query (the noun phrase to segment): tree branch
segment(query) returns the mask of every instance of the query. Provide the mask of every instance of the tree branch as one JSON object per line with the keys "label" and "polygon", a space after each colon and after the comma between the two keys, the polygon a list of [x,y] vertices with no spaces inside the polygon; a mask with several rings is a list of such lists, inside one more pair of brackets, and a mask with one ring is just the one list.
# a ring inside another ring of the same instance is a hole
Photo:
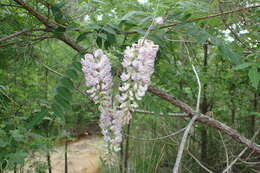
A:
{"label": "tree branch", "polygon": [[49,28],[53,28],[51,29],[55,28],[55,23],[54,23],[47,18],[47,17],[42,15],[37,11],[32,8],[32,7],[27,4],[22,0],[14,0],[16,3],[20,5],[30,13],[34,16],[47,27]]}
{"label": "tree branch", "polygon": [[[260,5],[254,5],[256,6],[251,6],[240,8],[235,9],[228,11],[220,13],[218,13],[206,16],[196,18],[188,20],[187,19],[187,23],[191,23],[197,21],[203,20],[207,20],[213,18],[225,15],[234,13],[247,10],[249,9],[258,8],[260,7]],[[167,28],[175,26],[182,23],[178,22],[175,22],[175,23],[168,25],[167,25],[160,27],[160,29]]]}
{"label": "tree branch", "polygon": [[[228,135],[232,138],[237,142],[245,145],[249,148],[255,152],[260,154],[260,145],[257,144],[248,139],[241,135],[235,130],[221,122],[218,121],[208,116],[201,114],[200,115],[196,120],[202,123],[215,128]],[[197,115],[197,114],[192,108],[185,103],[166,93],[156,88],[150,87],[149,87],[148,91],[156,95],[165,100],[178,107],[183,111],[189,114],[191,118],[192,117]]]}
{"label": "tree branch", "polygon": [[[13,0],[20,5],[25,9],[31,14],[34,16],[47,27],[46,30],[50,31],[54,31],[57,25],[64,28],[65,29],[63,25],[62,26],[59,24],[53,21],[51,21],[45,16],[44,16],[35,10],[30,6],[27,4],[22,0]],[[86,51],[86,49],[77,44],[76,43],[76,42],[67,37],[64,33],[57,35],[58,40],[59,39],[80,53],[85,53]]]}
{"label": "tree branch", "polygon": [[7,36],[0,38],[0,42],[7,41],[5,40],[11,39],[15,37],[29,33],[35,31],[46,31],[46,29],[44,28],[33,28],[35,29],[30,29],[19,31]]}
{"label": "tree branch", "polygon": [[0,43],[0,47],[5,47],[17,44],[29,42],[41,41],[47,39],[52,38],[54,37],[48,36],[44,36],[36,38],[29,40],[24,40],[20,41],[12,42],[6,44],[2,44],[2,46]]}
{"label": "tree branch", "polygon": [[4,4],[0,3],[0,7],[10,7],[23,8],[21,6],[9,4]]}

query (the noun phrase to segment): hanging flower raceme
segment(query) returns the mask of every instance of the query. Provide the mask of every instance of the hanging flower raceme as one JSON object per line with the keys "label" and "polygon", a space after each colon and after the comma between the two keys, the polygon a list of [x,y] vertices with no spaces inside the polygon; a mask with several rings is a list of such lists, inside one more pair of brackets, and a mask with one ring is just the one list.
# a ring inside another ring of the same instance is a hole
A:
{"label": "hanging flower raceme", "polygon": [[104,54],[102,50],[99,49],[94,52],[94,56],[91,54],[86,54],[84,59],[81,60],[82,67],[82,71],[85,73],[86,86],[91,88],[90,89],[86,91],[94,101],[97,105],[97,103],[101,103],[104,98],[102,97],[109,95],[109,90],[112,86],[112,82],[111,67],[108,57]]}
{"label": "hanging flower raceme", "polygon": [[154,72],[154,62],[159,46],[154,44],[153,42],[145,39],[139,39],[137,44],[133,44],[132,47],[127,47],[124,53],[124,58],[122,63],[124,70],[120,77],[122,81],[122,86],[118,88],[121,94],[117,97],[118,103],[112,103],[111,88],[113,84],[112,83],[111,66],[108,57],[100,49],[95,51],[94,55],[90,54],[86,54],[84,59],[81,60],[82,65],[82,69],[85,75],[86,85],[88,88],[87,92],[96,104],[99,104],[99,109],[101,113],[100,118],[100,125],[104,139],[108,145],[109,152],[114,151],[119,151],[122,140],[122,129],[123,125],[127,124],[131,118],[131,111],[138,107],[137,100],[141,100],[144,96],[150,83],[152,73]]}
{"label": "hanging flower raceme", "polygon": [[127,47],[124,53],[124,58],[122,64],[124,68],[124,72],[120,76],[123,83],[119,89],[121,93],[118,97],[120,103],[121,120],[123,124],[127,124],[132,117],[131,112],[132,110],[138,107],[136,100],[141,100],[144,96],[147,90],[150,83],[152,73],[154,72],[154,63],[155,59],[159,46],[154,44],[152,41],[148,40],[141,38],[143,39],[139,39],[137,44],[133,44],[132,47]]}
{"label": "hanging flower raceme", "polygon": [[116,112],[113,108],[112,101],[112,97],[110,91],[111,86],[112,87],[112,83],[111,66],[108,58],[101,49],[94,51],[94,55],[90,54],[86,54],[84,59],[81,60],[82,67],[82,71],[84,72],[86,82],[86,86],[90,88],[87,91],[87,92],[96,104],[99,104],[99,109],[101,113],[100,118],[100,126],[105,140],[109,146],[109,150],[116,151],[120,150],[120,144],[122,140],[121,130],[122,128],[121,124],[117,124],[116,118],[118,117]]}

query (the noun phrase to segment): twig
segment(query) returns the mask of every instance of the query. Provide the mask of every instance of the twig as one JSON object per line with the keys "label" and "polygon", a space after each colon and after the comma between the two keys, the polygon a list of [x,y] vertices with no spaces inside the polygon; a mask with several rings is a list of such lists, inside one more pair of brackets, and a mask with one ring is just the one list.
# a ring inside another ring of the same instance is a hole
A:
{"label": "twig", "polygon": [[214,172],[210,170],[199,161],[189,150],[188,153],[200,166],[205,170],[210,173],[214,173]]}
{"label": "twig", "polygon": [[[58,22],[51,21],[45,16],[44,16],[27,4],[22,0],[14,0],[16,3],[20,5],[35,17],[42,23],[46,26],[46,30],[51,31],[55,31],[55,30],[57,27],[57,25],[66,29],[66,27],[62,25],[57,23]],[[64,34],[60,34],[56,36],[58,37],[57,38],[61,40],[68,45],[78,52],[81,53],[85,53],[86,51],[86,49],[77,44],[76,43],[76,42],[68,37]]]}
{"label": "twig", "polygon": [[46,31],[46,29],[44,28],[33,28],[35,29],[30,29],[19,31],[7,36],[0,38],[0,42],[2,42],[6,40],[11,39],[18,36],[26,34],[31,32],[38,31]]}
{"label": "twig", "polygon": [[[234,13],[246,10],[255,8],[259,8],[260,6],[260,5],[254,5],[256,6],[251,6],[240,8],[235,9],[228,11],[226,11],[222,13],[218,13],[206,16],[195,18],[188,20],[184,23],[182,22],[175,22],[169,25],[165,25],[160,27],[159,29],[169,28],[179,25],[179,24],[183,24],[190,23],[202,20],[206,20],[217,17],[225,15]],[[132,31],[124,33],[125,34],[135,34],[138,32],[136,31]],[[153,29],[150,30],[153,31]]]}
{"label": "twig", "polygon": [[147,139],[145,138],[140,138],[133,136],[132,136],[125,134],[125,136],[130,136],[128,137],[132,138],[136,140],[145,141],[156,141],[165,139],[176,135],[182,132],[186,129],[186,128],[186,127],[179,130],[178,131],[165,136],[154,138]]}
{"label": "twig", "polygon": [[197,115],[193,116],[188,125],[186,128],[186,129],[182,138],[182,139],[181,143],[179,147],[177,156],[174,167],[172,173],[178,173],[179,168],[181,160],[185,146],[187,139],[189,133],[193,124],[195,121],[200,115],[201,114],[195,114]]}
{"label": "twig", "polygon": [[226,146],[222,135],[220,131],[218,131],[219,134],[221,138],[221,140],[223,144],[225,152],[226,157],[227,167],[229,164],[229,160],[228,151]]}
{"label": "twig", "polygon": [[34,38],[36,39],[26,40],[18,41],[5,44],[0,45],[0,47],[5,47],[18,44],[23,43],[29,42],[40,41],[51,38],[54,38],[50,36],[41,36],[43,37]]}
{"label": "twig", "polygon": [[[188,136],[190,129],[191,131],[192,126],[195,121],[199,116],[201,114],[196,114],[197,115],[193,116],[188,125],[186,129],[182,138],[182,140],[178,150],[176,161],[172,172],[174,173],[178,173],[179,168],[184,149]],[[192,63],[190,56],[189,50],[188,49],[185,44],[185,47],[188,54],[188,57],[192,66],[192,68],[197,80],[198,88],[197,102],[196,111],[198,113],[199,111],[200,102],[201,92],[201,83],[197,72],[193,64]]]}
{"label": "twig", "polygon": [[[64,75],[56,71],[50,67],[43,63],[39,61],[36,61],[39,63],[45,68],[50,71],[56,74],[61,77],[65,76]],[[80,93],[81,94],[85,96],[86,96],[86,94],[80,90],[74,87],[74,89]]]}
{"label": "twig", "polygon": [[180,117],[188,117],[190,116],[186,113],[176,113],[178,112],[174,113],[167,113],[169,114],[158,113],[150,111],[144,110],[136,109],[134,110],[133,111],[133,112],[145,114],[159,114],[161,116],[165,116]]}
{"label": "twig", "polygon": [[197,102],[196,107],[196,112],[199,112],[201,93],[201,83],[197,72],[195,67],[192,62],[189,51],[185,43],[184,46],[185,47],[188,54],[188,57],[191,64],[192,68],[197,80],[198,88]]}
{"label": "twig", "polygon": [[[240,153],[230,164],[231,165],[229,165],[221,172],[223,173],[227,172],[231,167],[232,169],[232,166],[236,163],[239,158],[240,160],[240,158],[246,151],[249,147],[245,147]],[[260,131],[260,128],[259,128],[252,138],[251,141],[253,141]]]}
{"label": "twig", "polygon": [[[188,23],[196,22],[194,21],[206,20],[217,17],[225,15],[234,13],[247,10],[249,9],[258,8],[260,7],[260,5],[254,5],[256,6],[251,6],[240,8],[234,9],[229,11],[221,12],[223,13],[218,13],[206,16],[196,18],[185,21]],[[167,28],[175,26],[179,24],[181,24],[181,22],[177,22],[169,25],[167,25],[160,27],[160,29]]]}

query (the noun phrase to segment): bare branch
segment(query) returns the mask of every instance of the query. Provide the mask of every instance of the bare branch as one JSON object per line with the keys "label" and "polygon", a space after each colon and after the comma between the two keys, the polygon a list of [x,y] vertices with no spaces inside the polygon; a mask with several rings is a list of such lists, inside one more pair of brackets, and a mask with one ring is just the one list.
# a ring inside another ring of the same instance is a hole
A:
{"label": "bare branch", "polygon": [[[22,0],[13,0],[20,5],[30,13],[34,16],[48,28],[45,30],[54,31],[57,26],[55,25],[57,25],[66,29],[66,27],[59,24],[53,21],[51,21],[45,16],[44,16],[27,4]],[[77,44],[76,43],[76,42],[67,37],[65,34],[61,34],[57,35],[57,38],[61,40],[71,47],[75,50],[79,52],[80,53],[85,53],[86,51],[85,49]]]}
{"label": "bare branch", "polygon": [[10,35],[0,38],[0,42],[7,41],[5,40],[11,39],[18,36],[26,34],[31,32],[38,31],[46,31],[46,29],[42,28],[35,28],[33,29],[29,29],[21,31],[16,32]]}
{"label": "bare branch", "polygon": [[159,114],[161,116],[169,116],[176,117],[180,117],[185,118],[183,117],[188,117],[190,116],[186,113],[176,113],[178,112],[174,113],[167,113],[169,114],[158,113],[150,111],[137,109],[135,110],[133,110],[133,112],[145,114]]}
{"label": "bare branch", "polygon": [[[222,173],[226,173],[228,170],[232,168],[232,167],[242,155],[246,152],[249,147],[245,147],[240,153],[230,164],[230,165],[227,166],[222,172]],[[260,131],[260,128],[259,128],[252,138],[251,140],[253,141]]]}
{"label": "bare branch", "polygon": [[29,40],[25,40],[13,42],[5,44],[0,45],[0,47],[5,47],[17,44],[29,42],[40,41],[51,38],[54,38],[50,36],[43,36],[41,37],[36,38]]}
{"label": "bare branch", "polygon": [[189,150],[188,153],[200,166],[205,170],[210,173],[212,173],[214,172],[210,170],[199,161]]}
{"label": "bare branch", "polygon": [[[206,20],[217,17],[225,15],[234,13],[242,11],[245,11],[249,9],[258,8],[260,7],[260,5],[254,5],[256,6],[251,6],[240,8],[234,9],[229,11],[221,12],[223,13],[218,13],[206,16],[201,17],[188,20],[187,23],[190,23],[202,20]],[[160,27],[160,29],[173,27],[179,24],[182,24],[179,22],[175,22],[175,23],[168,25],[167,25]]]}
{"label": "bare branch", "polygon": [[[220,131],[218,131],[219,134],[224,147],[226,157],[226,161],[227,167],[229,164],[229,160],[228,151],[226,146],[222,135]],[[232,172],[232,171],[231,170],[231,172]],[[228,173],[228,172],[227,171],[227,173]]]}
{"label": "bare branch", "polygon": [[[228,135],[234,139],[237,142],[245,145],[252,150],[257,153],[260,153],[260,145],[257,144],[248,139],[241,135],[235,130],[221,122],[218,121],[208,116],[202,114],[200,116],[197,120],[202,123],[215,128]],[[165,100],[178,107],[183,111],[189,114],[190,117],[192,117],[196,115],[197,113],[189,106],[185,103],[166,93],[156,88],[150,87],[149,87],[148,91],[156,95]]]}
{"label": "bare branch", "polygon": [[186,127],[179,130],[178,131],[165,136],[154,138],[148,138],[150,139],[144,138],[140,138],[133,136],[132,136],[125,134],[124,135],[134,139],[136,140],[145,141],[156,141],[165,139],[176,135],[182,132],[186,129],[186,128]]}
{"label": "bare branch", "polygon": [[195,121],[200,115],[201,114],[197,114],[193,116],[188,125],[186,128],[186,129],[182,138],[182,140],[178,150],[177,156],[174,167],[172,173],[178,173],[179,168],[181,161],[181,160],[185,146],[188,136],[189,133],[191,129],[193,124]]}

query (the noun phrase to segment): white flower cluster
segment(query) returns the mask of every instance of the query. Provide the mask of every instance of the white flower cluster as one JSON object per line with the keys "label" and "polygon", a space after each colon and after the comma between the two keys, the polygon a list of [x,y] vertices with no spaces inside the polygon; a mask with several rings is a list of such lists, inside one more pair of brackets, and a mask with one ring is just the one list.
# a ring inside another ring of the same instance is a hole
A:
{"label": "white flower cluster", "polygon": [[127,47],[124,53],[124,58],[122,64],[124,68],[124,72],[120,76],[123,83],[121,87],[118,88],[121,93],[118,97],[119,102],[121,103],[119,107],[121,111],[121,118],[123,124],[127,124],[132,117],[130,111],[138,107],[137,100],[141,100],[144,96],[147,90],[150,83],[151,76],[154,71],[154,63],[155,59],[159,46],[154,44],[151,40],[147,40],[143,39],[139,39],[137,44],[133,44],[132,47]]}

